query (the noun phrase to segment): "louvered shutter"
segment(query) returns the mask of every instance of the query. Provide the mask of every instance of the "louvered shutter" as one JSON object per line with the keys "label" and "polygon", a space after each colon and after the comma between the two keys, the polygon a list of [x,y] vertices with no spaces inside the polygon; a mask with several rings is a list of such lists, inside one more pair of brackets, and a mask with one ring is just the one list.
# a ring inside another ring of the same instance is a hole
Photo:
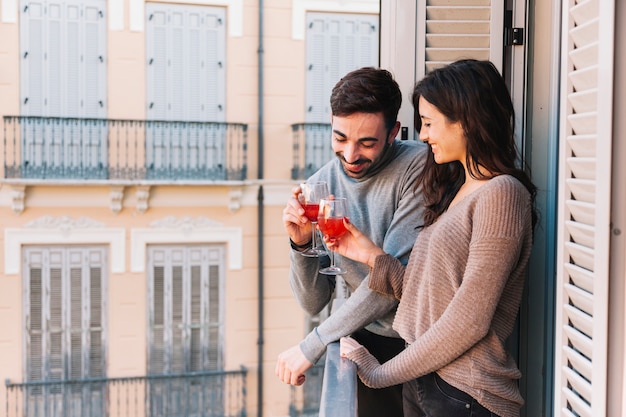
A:
{"label": "louvered shutter", "polygon": [[149,288],[148,292],[150,301],[149,325],[150,329],[149,358],[149,374],[214,370],[221,369],[222,296],[224,255],[224,249],[222,245],[202,246],[182,246],[152,246],[148,248]]}
{"label": "louvered shutter", "polygon": [[[97,247],[26,247],[23,252],[26,295],[25,302],[26,325],[27,377],[29,381],[56,381],[60,380],[104,377],[106,373],[105,356],[105,302],[103,297],[105,282],[104,268],[106,264],[106,249]],[[102,393],[93,387],[90,393],[93,404],[102,399]]]}
{"label": "louvered shutter", "polygon": [[560,105],[559,202],[558,210],[555,366],[555,415],[592,417],[606,415],[607,346],[608,320],[610,206],[613,79],[613,38],[614,2],[585,0],[564,2],[562,16],[561,101]]}
{"label": "louvered shutter", "polygon": [[366,66],[378,66],[379,60],[379,23],[377,15],[343,14],[319,13],[311,12],[307,13],[306,46],[306,122],[321,123],[329,123],[331,113],[329,100],[332,89],[342,76],[355,69]]}
{"label": "louvered shutter", "polygon": [[416,71],[416,79],[421,79],[425,73],[456,60],[462,58],[487,59],[492,61],[500,71],[502,71],[504,24],[504,8],[506,2],[495,0],[418,0],[417,7],[417,48],[418,64]]}

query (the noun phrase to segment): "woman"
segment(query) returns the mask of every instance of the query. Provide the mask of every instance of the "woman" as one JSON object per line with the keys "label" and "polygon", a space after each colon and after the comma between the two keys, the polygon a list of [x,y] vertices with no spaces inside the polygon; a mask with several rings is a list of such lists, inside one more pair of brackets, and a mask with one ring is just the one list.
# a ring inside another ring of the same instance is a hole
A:
{"label": "woman", "polygon": [[517,417],[523,401],[516,383],[521,374],[513,358],[505,350],[505,341],[511,334],[519,308],[533,236],[535,187],[526,174],[515,166],[517,155],[514,139],[514,110],[506,85],[495,67],[489,61],[461,60],[431,72],[415,86],[412,97],[415,113],[415,126],[422,140],[429,145],[431,153],[416,186],[420,187],[426,202],[425,224],[415,243],[406,269],[392,256],[385,253],[346,220],[347,233],[334,241],[324,238],[331,250],[371,266],[369,288],[398,298],[400,302],[394,321],[394,328],[407,342],[406,350],[381,366],[366,349],[350,338],[341,339],[341,354],[356,363],[360,378],[366,385],[377,388],[404,383],[404,416],[482,416]]}

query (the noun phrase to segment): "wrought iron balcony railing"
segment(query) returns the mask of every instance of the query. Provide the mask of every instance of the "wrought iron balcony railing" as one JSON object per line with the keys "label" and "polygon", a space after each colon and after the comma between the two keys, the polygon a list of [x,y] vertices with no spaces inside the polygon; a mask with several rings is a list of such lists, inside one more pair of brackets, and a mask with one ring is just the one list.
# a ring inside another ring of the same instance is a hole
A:
{"label": "wrought iron balcony railing", "polygon": [[17,179],[57,180],[61,179],[86,180],[220,181],[245,180],[247,172],[247,125],[235,123],[205,122],[125,120],[19,116],[4,116],[4,178]]}
{"label": "wrought iron balcony railing", "polygon": [[300,123],[292,125],[293,139],[293,156],[292,179],[303,179],[307,178],[327,162],[331,160],[334,156],[331,139],[331,125],[328,123]]}
{"label": "wrought iron balcony railing", "polygon": [[216,371],[120,378],[96,378],[76,380],[16,383],[6,382],[6,417],[106,417],[110,416],[125,417],[246,417],[246,384],[247,370],[243,368],[239,371]]}

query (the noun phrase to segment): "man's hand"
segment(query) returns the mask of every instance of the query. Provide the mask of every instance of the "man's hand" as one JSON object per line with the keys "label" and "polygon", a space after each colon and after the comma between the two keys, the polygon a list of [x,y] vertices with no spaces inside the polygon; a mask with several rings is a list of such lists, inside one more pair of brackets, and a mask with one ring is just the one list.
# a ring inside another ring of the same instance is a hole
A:
{"label": "man's hand", "polygon": [[277,376],[283,383],[299,386],[305,382],[305,377],[304,373],[314,365],[306,359],[299,346],[297,345],[279,354],[275,370]]}
{"label": "man's hand", "polygon": [[297,245],[301,245],[311,241],[312,231],[312,224],[305,215],[305,211],[300,202],[298,197],[302,194],[299,185],[292,190],[292,195],[283,211],[282,219],[286,230],[291,240]]}

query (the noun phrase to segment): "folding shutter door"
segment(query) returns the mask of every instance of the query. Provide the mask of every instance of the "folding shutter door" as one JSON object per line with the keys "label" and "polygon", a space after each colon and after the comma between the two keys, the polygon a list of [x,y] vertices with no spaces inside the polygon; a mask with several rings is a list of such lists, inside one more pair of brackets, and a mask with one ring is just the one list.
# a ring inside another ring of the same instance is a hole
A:
{"label": "folding shutter door", "polygon": [[417,7],[417,51],[418,63],[424,62],[424,66],[418,65],[416,72],[416,79],[421,79],[426,72],[461,58],[488,59],[492,61],[501,72],[502,67],[504,28],[504,12],[505,2],[498,0],[418,0]]}
{"label": "folding shutter door", "polygon": [[555,415],[593,417],[606,415],[607,339],[609,275],[609,245],[610,213],[613,76],[613,40],[614,4],[608,1],[585,0],[563,2],[562,27],[560,156],[557,255],[555,386]]}

